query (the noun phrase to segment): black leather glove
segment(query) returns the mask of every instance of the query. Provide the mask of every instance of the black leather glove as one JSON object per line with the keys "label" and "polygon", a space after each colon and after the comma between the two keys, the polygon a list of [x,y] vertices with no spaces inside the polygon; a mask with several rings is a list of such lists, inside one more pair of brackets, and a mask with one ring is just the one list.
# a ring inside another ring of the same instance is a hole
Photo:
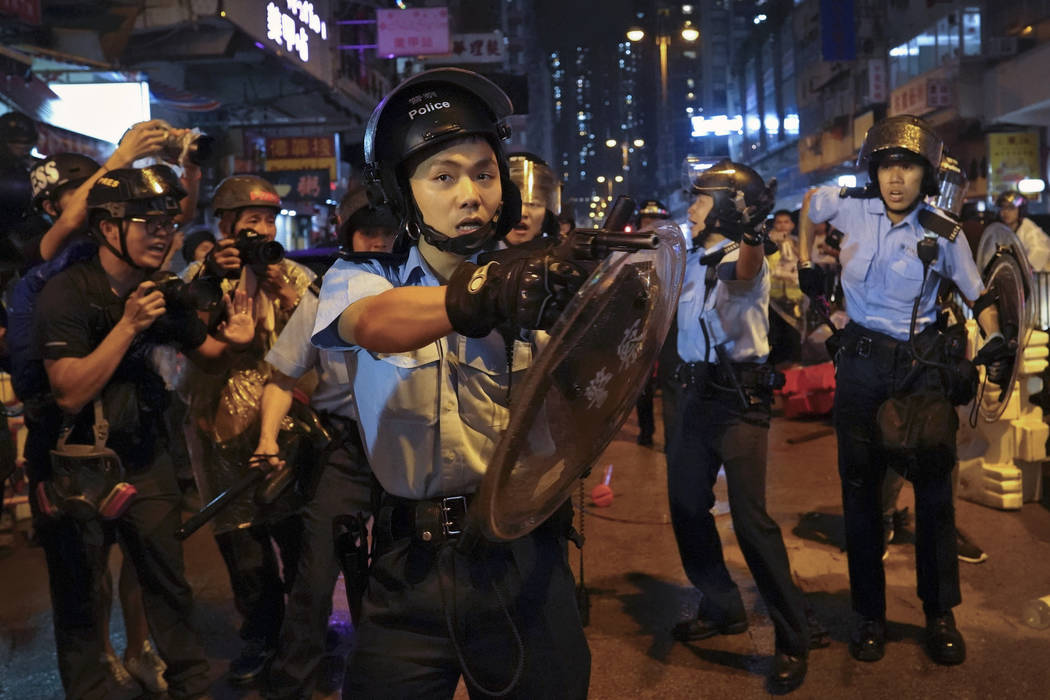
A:
{"label": "black leather glove", "polygon": [[561,258],[543,252],[505,262],[492,261],[480,267],[470,262],[460,263],[449,280],[446,295],[446,311],[455,331],[469,337],[483,337],[505,322],[520,329],[533,330],[548,330],[588,276],[579,266]]}
{"label": "black leather glove", "polygon": [[974,359],[974,364],[986,364],[987,376],[988,380],[1005,389],[1007,383],[1011,380],[1013,367],[1016,355],[1016,341],[1007,341],[1003,336],[995,336],[985,343]]}
{"label": "black leather glove", "polygon": [[800,266],[798,270],[799,286],[802,292],[811,299],[825,295],[825,282],[823,269],[809,262],[809,266]]}

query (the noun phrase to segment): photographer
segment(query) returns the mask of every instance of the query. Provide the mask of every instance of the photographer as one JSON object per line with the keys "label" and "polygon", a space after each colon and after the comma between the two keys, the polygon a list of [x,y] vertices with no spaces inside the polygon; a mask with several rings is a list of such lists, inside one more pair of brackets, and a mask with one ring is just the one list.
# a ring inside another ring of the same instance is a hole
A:
{"label": "photographer", "polygon": [[[280,199],[272,184],[258,176],[239,175],[227,178],[217,187],[213,200],[221,238],[203,262],[191,263],[183,274],[186,279],[220,278],[223,291],[243,290],[253,302],[258,320],[250,349],[239,355],[231,368],[218,375],[191,370],[188,380],[190,419],[201,439],[202,458],[193,463],[201,498],[207,503],[246,473],[259,437],[259,414],[264,387],[272,372],[264,358],[315,277],[310,270],[283,257],[283,248],[274,241]],[[284,595],[296,570],[299,520],[285,511],[261,513],[248,493],[223,510],[214,520],[216,539],[229,573],[236,606],[243,619],[240,635],[245,642],[241,654],[230,663],[229,680],[247,684],[259,675],[275,652],[284,611]],[[279,568],[270,538],[278,543],[283,566]]]}
{"label": "photographer", "polygon": [[[55,257],[71,239],[86,234],[88,194],[95,182],[106,173],[116,169],[130,168],[135,161],[153,155],[163,155],[165,146],[173,139],[181,138],[189,130],[169,128],[161,119],[135,124],[126,132],[116,150],[101,167],[88,157],[72,153],[62,153],[51,156],[31,170],[30,177],[34,206],[52,219],[51,227],[40,237],[29,242],[24,252],[27,268]],[[187,157],[180,159],[169,151],[167,158],[182,166],[181,186],[186,193],[181,201],[176,223],[190,222],[195,214],[201,172],[199,166]]]}
{"label": "photographer", "polygon": [[179,493],[167,454],[162,418],[166,393],[153,359],[158,345],[174,344],[196,362],[218,364],[226,360],[231,345],[242,346],[251,341],[254,323],[247,298],[242,294],[226,304],[229,317],[212,336],[192,310],[170,308],[174,294],[158,292],[150,278],[167,255],[184,191],[167,165],[140,169],[117,169],[100,178],[87,196],[91,227],[100,247],[95,255],[62,271],[47,283],[38,300],[33,346],[50,382],[50,392],[27,401],[27,459],[35,521],[48,564],[59,669],[68,698],[120,697],[107,667],[99,662],[104,648],[99,629],[103,578],[110,543],[121,538],[140,582],[148,622],[160,656],[167,665],[166,680],[172,698],[199,698],[208,688],[208,664],[192,626],[193,595],[184,577],[182,551],[173,534],[180,523]]}

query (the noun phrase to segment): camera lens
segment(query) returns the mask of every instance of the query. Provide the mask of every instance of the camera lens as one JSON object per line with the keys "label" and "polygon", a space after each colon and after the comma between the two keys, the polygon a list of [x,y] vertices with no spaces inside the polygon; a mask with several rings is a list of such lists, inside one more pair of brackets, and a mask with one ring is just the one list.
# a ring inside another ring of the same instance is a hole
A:
{"label": "camera lens", "polygon": [[188,157],[191,162],[199,166],[209,161],[213,155],[215,138],[202,133],[191,143],[188,149]]}

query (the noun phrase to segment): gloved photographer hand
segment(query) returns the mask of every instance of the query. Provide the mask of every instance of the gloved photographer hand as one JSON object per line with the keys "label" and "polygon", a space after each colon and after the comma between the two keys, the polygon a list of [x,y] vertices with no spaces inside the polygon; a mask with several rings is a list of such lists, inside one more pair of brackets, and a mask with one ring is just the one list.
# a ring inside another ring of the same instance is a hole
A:
{"label": "gloved photographer hand", "polygon": [[470,262],[463,262],[456,269],[448,282],[446,296],[446,311],[455,331],[469,337],[485,337],[496,327],[505,322],[522,329],[533,330],[546,330],[550,328],[588,276],[580,267],[569,261],[544,252],[505,262],[492,261],[480,267]]}
{"label": "gloved photographer hand", "polygon": [[810,261],[798,263],[798,271],[799,287],[804,294],[811,299],[814,299],[825,294],[825,280],[823,270]]}
{"label": "gloved photographer hand", "polygon": [[977,354],[974,360],[975,364],[986,364],[987,379],[1004,389],[1012,376],[1013,366],[1016,354],[1016,341],[1008,341],[1000,334],[994,334],[983,346]]}

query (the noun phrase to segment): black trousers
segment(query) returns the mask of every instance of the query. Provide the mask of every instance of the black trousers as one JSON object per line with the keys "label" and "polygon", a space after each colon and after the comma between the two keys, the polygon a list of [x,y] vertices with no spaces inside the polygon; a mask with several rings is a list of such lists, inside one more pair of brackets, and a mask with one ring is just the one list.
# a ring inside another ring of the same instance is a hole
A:
{"label": "black trousers", "polygon": [[[240,637],[245,640],[264,640],[268,648],[276,649],[285,609],[285,593],[291,589],[296,572],[302,525],[298,515],[293,515],[276,522],[261,524],[216,534],[215,538],[229,574],[235,606],[242,618]],[[272,542],[277,543],[281,559],[280,568]]]}
{"label": "black trousers", "polygon": [[651,376],[645,383],[643,390],[636,403],[636,408],[639,427],[639,437],[647,437],[651,440],[655,431],[654,410],[653,402],[656,382],[654,377]]}
{"label": "black trousers", "polygon": [[[885,577],[882,558],[884,531],[883,481],[891,458],[880,446],[876,417],[879,406],[904,379],[912,365],[904,346],[896,352],[874,352],[865,358],[845,351],[839,353],[833,419],[838,441],[838,461],[842,490],[852,608],[864,618],[885,619]],[[927,613],[945,612],[962,602],[960,594],[951,471],[956,455],[946,452],[933,458],[946,460],[936,471],[944,475],[913,481],[915,498],[916,566],[919,596]]]}
{"label": "black trousers", "polygon": [[485,697],[477,686],[498,692],[510,683],[522,663],[514,689],[502,697],[526,699],[545,698],[584,699],[587,694],[590,670],[590,654],[577,609],[574,581],[566,560],[564,535],[545,524],[529,535],[505,544],[480,543],[468,553],[456,549],[454,543],[433,545],[408,536],[394,539],[384,532],[382,510],[377,528],[377,552],[364,601],[363,617],[346,674],[343,698],[396,699],[452,699],[460,676],[464,676],[471,697]]}
{"label": "black trousers", "polygon": [[313,496],[302,512],[302,539],[297,572],[288,598],[276,656],[271,666],[264,696],[271,700],[279,698],[310,698],[315,684],[315,672],[324,653],[328,619],[331,613],[333,589],[338,577],[339,569],[333,538],[333,518],[345,514],[370,513],[372,479],[356,427],[351,420],[340,432],[346,437],[341,446],[329,455]]}
{"label": "black trousers", "polygon": [[165,676],[172,698],[191,698],[206,692],[209,684],[209,668],[199,637],[191,625],[194,605],[192,592],[185,578],[182,547],[173,534],[181,524],[180,497],[171,464],[160,464],[127,475],[139,494],[120,518],[110,522],[95,520],[82,523],[68,518],[52,519],[37,513],[34,522],[47,560],[59,671],[67,697],[75,700],[119,697],[119,691],[100,660],[103,654],[103,641],[99,626],[103,604],[103,577],[107,566],[110,544],[119,536],[133,565],[140,583],[149,631],[159,654],[168,666]]}
{"label": "black trousers", "polygon": [[715,502],[713,488],[719,469],[724,466],[727,482],[731,515],[738,542],[773,622],[777,649],[800,657],[808,653],[808,631],[802,594],[794,584],[779,525],[766,513],[765,496],[769,404],[762,404],[742,412],[737,395],[726,392],[706,392],[689,383],[683,393],[677,436],[668,457],[668,485],[672,523],[685,573],[702,594],[700,612],[706,619],[723,622],[746,619],[742,598],[726,567],[714,516],[710,511]]}

